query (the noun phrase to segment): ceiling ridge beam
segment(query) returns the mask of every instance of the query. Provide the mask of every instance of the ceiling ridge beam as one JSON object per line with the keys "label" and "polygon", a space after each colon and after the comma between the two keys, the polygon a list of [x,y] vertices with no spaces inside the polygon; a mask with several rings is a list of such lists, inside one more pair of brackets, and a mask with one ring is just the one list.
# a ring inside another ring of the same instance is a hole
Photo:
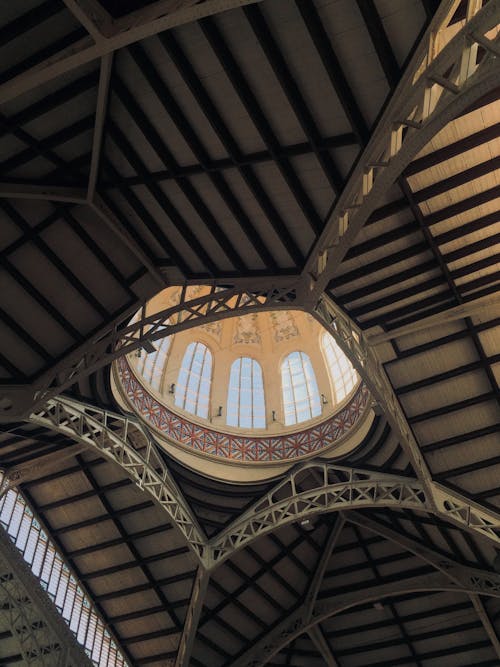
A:
{"label": "ceiling ridge beam", "polygon": [[[143,13],[137,13],[134,17],[135,25],[117,24],[119,30],[120,25],[126,29],[109,37],[100,38],[96,35],[99,40],[96,44],[90,35],[44,61],[0,85],[0,105],[12,100],[35,88],[98,58],[163,31],[233,8],[243,6],[260,0],[208,0],[198,5],[191,5],[191,1],[188,6],[154,18],[150,18],[150,11],[147,6]],[[87,19],[87,26],[94,31]],[[146,16],[145,20],[141,23],[141,16]]]}
{"label": "ceiling ridge beam", "polygon": [[500,598],[500,583],[495,583],[492,590],[488,589],[490,580],[497,582],[499,576],[474,570],[458,566],[453,568],[453,581],[448,572],[435,571],[431,573],[403,578],[386,583],[375,584],[356,591],[342,593],[330,600],[321,600],[315,607],[313,617],[309,618],[304,612],[304,607],[295,610],[269,631],[256,640],[249,649],[242,651],[229,663],[231,667],[262,667],[293,640],[319,623],[341,612],[359,605],[373,602],[400,595],[419,592],[448,591],[471,593],[481,592],[477,589],[485,587],[484,594]]}

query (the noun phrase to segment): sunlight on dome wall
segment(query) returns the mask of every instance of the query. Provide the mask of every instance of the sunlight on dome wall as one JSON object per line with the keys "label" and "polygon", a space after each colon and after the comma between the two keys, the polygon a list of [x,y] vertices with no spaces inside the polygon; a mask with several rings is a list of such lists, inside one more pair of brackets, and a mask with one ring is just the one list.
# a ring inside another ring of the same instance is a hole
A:
{"label": "sunlight on dome wall", "polygon": [[[359,384],[360,378],[345,355],[330,334],[326,332],[316,320],[303,312],[291,311],[254,312],[204,324],[154,341],[138,352],[129,355],[129,360],[136,374],[168,408],[190,414],[217,429],[266,431],[276,433],[295,425],[327,418],[352,394]],[[136,322],[143,312],[149,315],[176,305],[181,293],[180,288],[168,288],[159,294],[131,319]],[[198,298],[207,287],[190,285],[188,298]],[[156,331],[169,325],[168,318]],[[143,330],[147,339],[148,324]]]}

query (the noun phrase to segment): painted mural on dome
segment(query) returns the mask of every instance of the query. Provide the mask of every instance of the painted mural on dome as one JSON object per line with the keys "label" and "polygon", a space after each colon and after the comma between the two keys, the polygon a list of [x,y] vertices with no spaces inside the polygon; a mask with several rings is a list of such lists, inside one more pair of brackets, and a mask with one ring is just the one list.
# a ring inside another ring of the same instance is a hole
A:
{"label": "painted mural on dome", "polygon": [[238,317],[236,328],[233,339],[233,343],[254,344],[261,344],[261,336],[257,328],[258,320],[258,315],[255,313]]}
{"label": "painted mural on dome", "polygon": [[271,320],[273,325],[273,333],[275,341],[279,342],[293,338],[299,335],[299,331],[294,317],[290,311],[275,311],[270,313]]}

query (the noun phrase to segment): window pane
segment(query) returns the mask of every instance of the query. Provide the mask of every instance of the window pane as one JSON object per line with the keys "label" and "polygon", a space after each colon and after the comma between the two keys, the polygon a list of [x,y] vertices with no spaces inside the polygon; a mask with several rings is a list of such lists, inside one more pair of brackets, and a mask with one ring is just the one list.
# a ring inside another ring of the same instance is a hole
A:
{"label": "window pane", "polygon": [[308,355],[302,352],[297,351],[289,354],[282,362],[281,370],[283,401],[285,425],[291,425],[311,419],[321,414],[321,403],[315,375]]}
{"label": "window pane", "polygon": [[210,350],[204,345],[198,342],[189,344],[184,355],[175,390],[175,405],[191,413],[203,418],[208,418],[211,383],[212,357]]}
{"label": "window pane", "polygon": [[322,346],[327,366],[329,370],[334,392],[334,402],[339,403],[352,391],[358,380],[358,375],[349,360],[337,344],[333,337],[329,333],[324,332],[322,338]]}
{"label": "window pane", "polygon": [[261,366],[257,361],[248,357],[244,357],[234,361],[231,367],[227,402],[226,423],[231,426],[237,426],[243,428],[265,428],[266,424],[265,417],[265,411],[264,392]]}

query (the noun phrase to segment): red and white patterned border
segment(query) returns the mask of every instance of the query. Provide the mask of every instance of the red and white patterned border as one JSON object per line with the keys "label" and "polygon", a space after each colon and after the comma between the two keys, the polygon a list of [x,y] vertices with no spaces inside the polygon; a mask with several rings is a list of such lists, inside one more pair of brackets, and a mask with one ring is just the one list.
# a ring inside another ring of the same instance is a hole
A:
{"label": "red and white patterned border", "polygon": [[148,392],[136,378],[125,357],[121,357],[117,363],[119,379],[127,397],[136,412],[167,437],[193,450],[215,456],[240,462],[265,462],[295,459],[315,453],[330,446],[354,428],[369,404],[369,393],[365,384],[361,383],[348,405],[324,422],[302,431],[290,434],[273,436],[250,437],[225,433],[206,428],[191,422],[171,411]]}

